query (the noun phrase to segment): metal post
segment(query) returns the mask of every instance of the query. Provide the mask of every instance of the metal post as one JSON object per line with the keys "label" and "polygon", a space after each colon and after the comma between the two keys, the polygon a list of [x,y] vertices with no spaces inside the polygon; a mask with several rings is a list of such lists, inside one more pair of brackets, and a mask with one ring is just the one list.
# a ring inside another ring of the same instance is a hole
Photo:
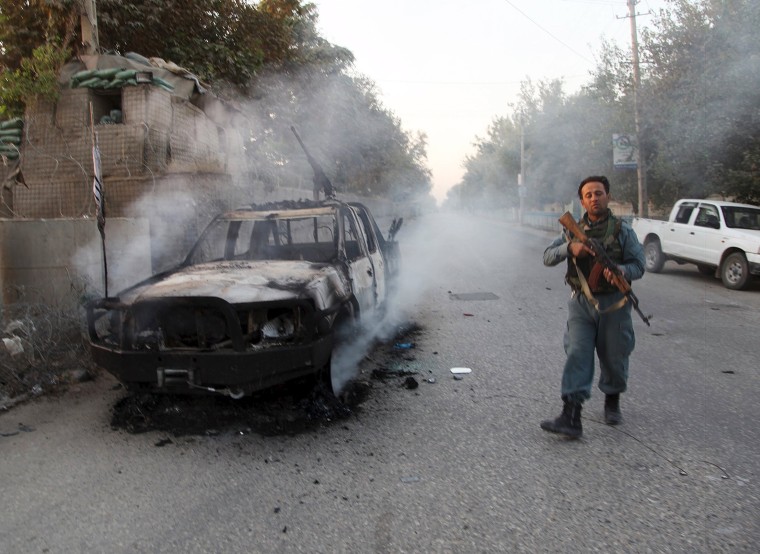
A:
{"label": "metal post", "polygon": [[638,215],[641,217],[648,217],[648,199],[646,175],[646,169],[644,163],[645,158],[642,141],[640,113],[638,99],[638,94],[640,87],[640,79],[638,45],[635,7],[637,0],[628,0],[628,5],[630,22],[632,46],[633,76],[633,93],[634,117],[636,140],[636,151],[638,194]]}
{"label": "metal post", "polygon": [[99,48],[99,44],[97,24],[96,0],[81,0],[80,11],[80,20],[82,37],[82,41],[86,48],[86,54],[92,55],[96,54]]}
{"label": "metal post", "polygon": [[524,132],[523,119],[521,115],[520,124],[520,172],[518,175],[518,185],[519,207],[519,222],[522,226],[524,219],[524,208],[526,191],[525,188],[525,180],[524,173],[525,169],[524,164]]}

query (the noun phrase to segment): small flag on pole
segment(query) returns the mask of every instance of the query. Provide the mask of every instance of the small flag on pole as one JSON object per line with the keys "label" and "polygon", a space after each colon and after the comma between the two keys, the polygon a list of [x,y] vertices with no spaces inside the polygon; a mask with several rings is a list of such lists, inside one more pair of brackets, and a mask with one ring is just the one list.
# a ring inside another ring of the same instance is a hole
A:
{"label": "small flag on pole", "polygon": [[97,142],[97,135],[93,147],[93,160],[94,168],[93,189],[93,193],[95,201],[97,214],[97,223],[99,232],[103,235],[104,233],[105,221],[105,203],[102,179],[100,154]]}
{"label": "small flag on pole", "polygon": [[103,274],[105,297],[108,298],[108,275],[106,245],[104,227],[105,229],[105,201],[101,167],[101,159],[94,124],[92,104],[90,102],[90,117],[92,137],[92,149],[94,176],[93,177],[93,193],[96,206],[97,216],[97,225],[101,238],[103,266]]}

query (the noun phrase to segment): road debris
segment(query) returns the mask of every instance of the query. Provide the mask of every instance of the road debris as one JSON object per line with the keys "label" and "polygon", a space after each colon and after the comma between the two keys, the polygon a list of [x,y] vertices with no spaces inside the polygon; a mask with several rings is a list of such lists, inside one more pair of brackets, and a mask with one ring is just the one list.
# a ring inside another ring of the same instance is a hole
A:
{"label": "road debris", "polygon": [[452,374],[468,374],[472,372],[471,368],[463,367],[455,367],[450,370]]}

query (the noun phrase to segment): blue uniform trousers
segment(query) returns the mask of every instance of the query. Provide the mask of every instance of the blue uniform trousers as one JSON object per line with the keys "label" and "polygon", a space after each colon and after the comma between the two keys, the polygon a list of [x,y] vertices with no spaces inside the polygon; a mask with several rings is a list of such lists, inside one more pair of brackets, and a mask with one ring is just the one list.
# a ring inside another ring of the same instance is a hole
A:
{"label": "blue uniform trousers", "polygon": [[621,308],[604,314],[598,313],[620,301],[623,295],[617,292],[595,296],[599,302],[599,312],[594,308],[582,293],[577,292],[568,303],[568,318],[566,331],[564,337],[564,346],[567,357],[564,367],[561,390],[563,399],[580,402],[590,398],[594,375],[595,365],[594,352],[599,357],[600,367],[599,389],[606,394],[614,394],[624,392],[627,386],[629,359],[635,345],[635,339],[631,314],[631,307],[628,302]]}

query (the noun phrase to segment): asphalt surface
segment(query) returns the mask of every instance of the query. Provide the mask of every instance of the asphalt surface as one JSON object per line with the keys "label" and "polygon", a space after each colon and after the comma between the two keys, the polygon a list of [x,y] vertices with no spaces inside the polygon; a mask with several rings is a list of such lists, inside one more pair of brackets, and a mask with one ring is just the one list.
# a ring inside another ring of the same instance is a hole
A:
{"label": "asphalt surface", "polygon": [[[109,377],[78,385],[59,397],[39,399],[0,414],[0,551],[14,552],[755,552],[760,543],[757,402],[760,391],[756,346],[760,309],[760,287],[733,293],[691,267],[667,264],[663,274],[647,275],[634,286],[645,312],[654,314],[651,328],[636,320],[637,346],[631,361],[630,390],[622,398],[624,424],[613,428],[602,423],[602,395],[597,390],[584,409],[584,438],[573,442],[541,431],[538,423],[560,412],[559,383],[564,355],[562,347],[568,292],[563,283],[563,268],[543,268],[540,255],[551,237],[492,217],[442,215],[407,223],[400,233],[406,278],[400,294],[399,321],[412,320],[421,326],[410,348],[399,355],[392,340],[367,355],[360,376],[370,390],[348,417],[268,434],[243,424],[179,437],[163,430],[136,434],[110,427],[114,406],[126,396]],[[378,369],[400,372],[398,378],[372,379],[370,373]],[[457,366],[472,369],[459,380],[449,371]],[[420,386],[409,389],[408,375]]]}

